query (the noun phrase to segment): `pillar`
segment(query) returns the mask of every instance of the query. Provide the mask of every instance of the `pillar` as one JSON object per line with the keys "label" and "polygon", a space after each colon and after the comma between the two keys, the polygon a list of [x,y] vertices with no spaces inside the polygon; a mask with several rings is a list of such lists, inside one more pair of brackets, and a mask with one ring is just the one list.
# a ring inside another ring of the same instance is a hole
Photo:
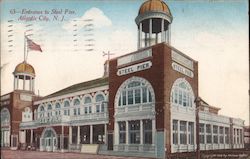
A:
{"label": "pillar", "polygon": [[164,19],[162,19],[161,24],[161,42],[164,42],[165,41],[164,36]]}
{"label": "pillar", "polygon": [[104,124],[104,132],[105,140],[104,141],[106,145],[107,143],[107,124]]}
{"label": "pillar", "polygon": [[191,134],[191,129],[190,132],[189,131],[188,128],[189,130],[188,124],[189,122],[187,120],[186,125],[186,143],[188,146],[189,142],[189,133]]}
{"label": "pillar", "polygon": [[64,145],[64,126],[62,124],[62,129],[61,142],[61,150],[63,153]]}
{"label": "pillar", "polygon": [[69,144],[72,144],[72,126],[70,126],[69,129]]}
{"label": "pillar", "polygon": [[155,122],[155,119],[153,119],[152,122],[152,144],[155,144],[155,135],[156,131],[155,124],[156,126]]}
{"label": "pillar", "polygon": [[128,127],[129,127],[128,121],[126,121],[126,144],[129,144],[129,131]]}
{"label": "pillar", "polygon": [[179,124],[177,124],[178,126],[177,125],[178,138],[178,147],[180,144],[180,122],[179,119],[177,123]]}
{"label": "pillar", "polygon": [[152,44],[151,40],[152,36],[152,19],[149,19],[149,46],[153,45]]}
{"label": "pillar", "polygon": [[19,76],[17,74],[17,77],[16,80],[17,78],[16,85],[17,86],[16,89],[20,88],[19,87]]}
{"label": "pillar", "polygon": [[77,126],[77,144],[80,144],[80,126]]}
{"label": "pillar", "polygon": [[93,144],[93,125],[90,125],[90,144]]}
{"label": "pillar", "polygon": [[23,80],[23,90],[25,90],[25,85],[26,81],[25,83],[26,79],[26,76],[24,74],[23,77],[24,75]]}
{"label": "pillar", "polygon": [[33,129],[31,129],[31,135],[30,139],[31,137],[30,141],[31,145],[33,142]]}
{"label": "pillar", "polygon": [[142,146],[143,142],[143,120],[140,120],[140,143]]}

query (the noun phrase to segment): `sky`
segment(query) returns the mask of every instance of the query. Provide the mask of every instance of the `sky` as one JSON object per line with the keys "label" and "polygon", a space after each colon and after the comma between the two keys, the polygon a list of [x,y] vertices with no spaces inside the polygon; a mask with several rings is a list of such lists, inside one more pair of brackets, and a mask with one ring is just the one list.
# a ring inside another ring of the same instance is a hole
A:
{"label": "sky", "polygon": [[[115,54],[110,57],[117,57],[133,51],[137,51],[137,27],[134,21],[138,13],[139,7],[145,0],[45,0],[31,1],[25,0],[21,1],[17,0],[2,0],[0,8],[1,16],[1,95],[13,91],[13,72],[17,64],[22,62],[24,58],[24,32],[31,34],[30,39],[41,46],[43,52],[33,51],[29,51],[27,60],[36,70],[35,92],[43,96],[47,95],[71,85],[101,77],[103,74],[103,65],[107,57],[103,57],[103,52],[109,52]],[[173,16],[173,21],[171,25],[171,45],[199,62],[199,94],[208,104],[221,108],[220,114],[243,119],[248,126],[249,122],[249,100],[248,96],[249,80],[249,66],[248,0],[166,0]]]}

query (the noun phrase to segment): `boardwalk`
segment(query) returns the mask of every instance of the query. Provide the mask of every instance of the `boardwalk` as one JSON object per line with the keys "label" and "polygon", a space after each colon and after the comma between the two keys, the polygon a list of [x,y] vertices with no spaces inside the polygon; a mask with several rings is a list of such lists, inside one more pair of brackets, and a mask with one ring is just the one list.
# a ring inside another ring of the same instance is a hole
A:
{"label": "boardwalk", "polygon": [[2,159],[3,156],[3,159],[144,159],[146,158],[132,157],[120,157],[116,156],[100,155],[87,154],[77,153],[64,153],[48,152],[30,151],[19,151],[5,150],[1,150],[1,159]]}

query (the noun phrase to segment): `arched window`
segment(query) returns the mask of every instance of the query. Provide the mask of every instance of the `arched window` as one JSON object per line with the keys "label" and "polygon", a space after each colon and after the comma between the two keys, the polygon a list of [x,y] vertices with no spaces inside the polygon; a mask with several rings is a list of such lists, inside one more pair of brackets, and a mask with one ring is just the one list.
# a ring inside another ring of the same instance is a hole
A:
{"label": "arched window", "polygon": [[103,112],[105,111],[104,98],[105,97],[101,94],[98,94],[95,99],[96,103],[96,113]]}
{"label": "arched window", "polygon": [[57,114],[55,115],[60,115],[61,114],[60,111],[61,106],[60,103],[56,103],[55,107],[56,109],[55,113]]}
{"label": "arched window", "polygon": [[10,123],[10,114],[8,109],[6,108],[5,108],[1,110],[1,126],[8,126]]}
{"label": "arched window", "polygon": [[182,79],[177,79],[174,83],[171,92],[171,102],[172,104],[187,107],[191,107],[193,106],[194,96],[192,88],[188,82],[184,79],[180,78]]}
{"label": "arched window", "polygon": [[139,104],[146,103],[151,103],[152,101],[152,94],[148,86],[148,85],[144,84],[146,83],[139,80],[131,80],[131,81],[123,85],[122,86],[119,90],[120,96],[119,94],[118,106],[123,106]]}
{"label": "arched window", "polygon": [[85,97],[84,102],[84,104],[88,104],[92,102],[90,97]]}
{"label": "arched window", "polygon": [[45,110],[44,106],[40,106],[39,110],[38,108],[39,112],[38,113],[40,114],[39,117],[40,118],[44,117]]}
{"label": "arched window", "polygon": [[47,109],[47,115],[48,117],[52,116],[52,105],[50,104],[48,104]]}
{"label": "arched window", "polygon": [[[73,111],[74,115],[80,115],[80,107],[78,108],[74,108]],[[73,105],[76,106],[80,106],[80,100],[78,99],[74,99]]]}
{"label": "arched window", "polygon": [[65,115],[69,116],[70,114],[70,108],[69,110],[70,102],[68,101],[64,101],[64,115]]}
{"label": "arched window", "polygon": [[75,99],[74,102],[74,106],[80,105],[80,100],[79,99]]}
{"label": "arched window", "polygon": [[86,96],[84,99],[84,114],[87,114],[92,113],[92,106],[91,103],[92,105],[92,100],[90,96]]}

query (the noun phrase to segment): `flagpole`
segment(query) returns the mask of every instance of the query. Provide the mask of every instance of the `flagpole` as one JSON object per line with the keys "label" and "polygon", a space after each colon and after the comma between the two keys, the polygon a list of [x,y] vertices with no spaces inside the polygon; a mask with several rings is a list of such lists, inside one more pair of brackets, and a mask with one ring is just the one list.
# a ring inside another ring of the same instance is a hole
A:
{"label": "flagpole", "polygon": [[24,32],[24,62],[26,62],[25,58],[26,46],[26,32]]}

